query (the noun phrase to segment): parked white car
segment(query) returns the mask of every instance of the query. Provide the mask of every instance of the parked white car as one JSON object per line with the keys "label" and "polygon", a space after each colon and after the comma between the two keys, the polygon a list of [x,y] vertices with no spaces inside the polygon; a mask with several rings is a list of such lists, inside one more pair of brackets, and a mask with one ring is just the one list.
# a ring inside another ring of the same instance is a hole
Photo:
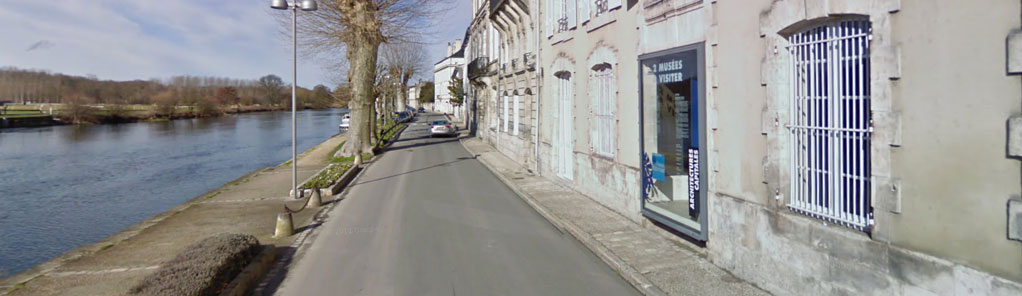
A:
{"label": "parked white car", "polygon": [[436,135],[449,136],[454,136],[457,132],[457,127],[453,126],[449,121],[445,120],[437,120],[433,121],[430,127],[430,138]]}
{"label": "parked white car", "polygon": [[350,126],[350,114],[345,114],[342,119],[340,125],[339,123],[339,128],[342,129],[348,129]]}

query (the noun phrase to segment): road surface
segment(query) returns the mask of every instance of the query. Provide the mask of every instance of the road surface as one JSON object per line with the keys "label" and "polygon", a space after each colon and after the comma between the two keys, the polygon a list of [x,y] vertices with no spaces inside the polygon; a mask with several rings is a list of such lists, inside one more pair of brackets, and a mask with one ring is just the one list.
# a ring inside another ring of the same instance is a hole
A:
{"label": "road surface", "polygon": [[638,295],[635,289],[570,235],[559,231],[518,197],[462,147],[456,138],[429,138],[427,123],[444,117],[436,114],[420,114],[388,152],[367,169],[351,188],[345,199],[329,212],[326,222],[316,229],[296,256],[276,294],[281,295]]}

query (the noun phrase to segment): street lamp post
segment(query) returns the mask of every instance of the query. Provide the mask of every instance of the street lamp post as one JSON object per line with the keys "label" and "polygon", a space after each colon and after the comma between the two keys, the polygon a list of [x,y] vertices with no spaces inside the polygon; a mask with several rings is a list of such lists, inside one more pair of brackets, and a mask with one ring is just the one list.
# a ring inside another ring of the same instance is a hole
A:
{"label": "street lamp post", "polygon": [[292,104],[291,108],[292,122],[292,157],[291,161],[292,165],[292,184],[291,189],[295,198],[301,197],[298,187],[297,180],[297,158],[296,135],[296,112],[297,62],[297,13],[298,9],[305,11],[314,11],[318,8],[316,0],[305,0],[289,2],[285,0],[271,0],[271,8],[280,10],[291,9],[293,14],[292,23],[293,58],[292,97]]}

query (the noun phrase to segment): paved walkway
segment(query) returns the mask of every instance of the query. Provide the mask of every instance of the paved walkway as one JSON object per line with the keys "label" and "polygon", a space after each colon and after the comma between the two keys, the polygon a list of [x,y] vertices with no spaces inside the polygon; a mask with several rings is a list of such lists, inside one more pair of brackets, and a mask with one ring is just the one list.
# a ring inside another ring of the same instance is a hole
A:
{"label": "paved walkway", "polygon": [[529,173],[522,167],[477,138],[470,138],[462,141],[465,147],[528,203],[555,225],[574,236],[606,262],[634,286],[647,295],[767,295],[767,293],[714,265],[694,251],[690,250],[654,231],[641,226],[585,196],[539,176]]}
{"label": "paved walkway", "polygon": [[286,276],[276,295],[640,295],[633,287],[572,237],[554,227],[521,199],[467,152],[457,138],[428,138],[428,122],[442,118],[439,114],[421,114],[402,134],[399,140],[369,166],[347,190],[343,200],[324,213],[325,222],[312,231],[294,256],[294,263],[285,268]]}
{"label": "paved walkway", "polygon": [[[280,239],[272,238],[276,216],[282,210],[282,202],[290,191],[291,171],[290,166],[279,166],[260,170],[130,227],[100,242],[80,247],[27,271],[0,281],[0,295],[126,295],[129,289],[143,277],[153,272],[163,263],[192,243],[214,234],[224,232],[253,234],[264,244],[289,245],[296,236]],[[299,155],[299,181],[304,180],[326,166],[330,151],[346,138],[340,134]],[[307,210],[294,215],[295,228],[307,225],[316,211]]]}

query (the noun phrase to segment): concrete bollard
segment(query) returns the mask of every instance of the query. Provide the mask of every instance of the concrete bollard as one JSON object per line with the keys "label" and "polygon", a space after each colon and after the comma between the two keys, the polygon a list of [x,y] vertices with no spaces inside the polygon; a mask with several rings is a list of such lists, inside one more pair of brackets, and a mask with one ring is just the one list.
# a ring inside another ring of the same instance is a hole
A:
{"label": "concrete bollard", "polygon": [[292,216],[290,212],[285,209],[284,212],[277,214],[276,225],[274,236],[276,238],[280,238],[290,236],[292,235],[294,230],[293,225]]}
{"label": "concrete bollard", "polygon": [[321,194],[320,190],[317,188],[313,188],[307,206],[309,207],[316,208],[321,206],[322,205]]}

